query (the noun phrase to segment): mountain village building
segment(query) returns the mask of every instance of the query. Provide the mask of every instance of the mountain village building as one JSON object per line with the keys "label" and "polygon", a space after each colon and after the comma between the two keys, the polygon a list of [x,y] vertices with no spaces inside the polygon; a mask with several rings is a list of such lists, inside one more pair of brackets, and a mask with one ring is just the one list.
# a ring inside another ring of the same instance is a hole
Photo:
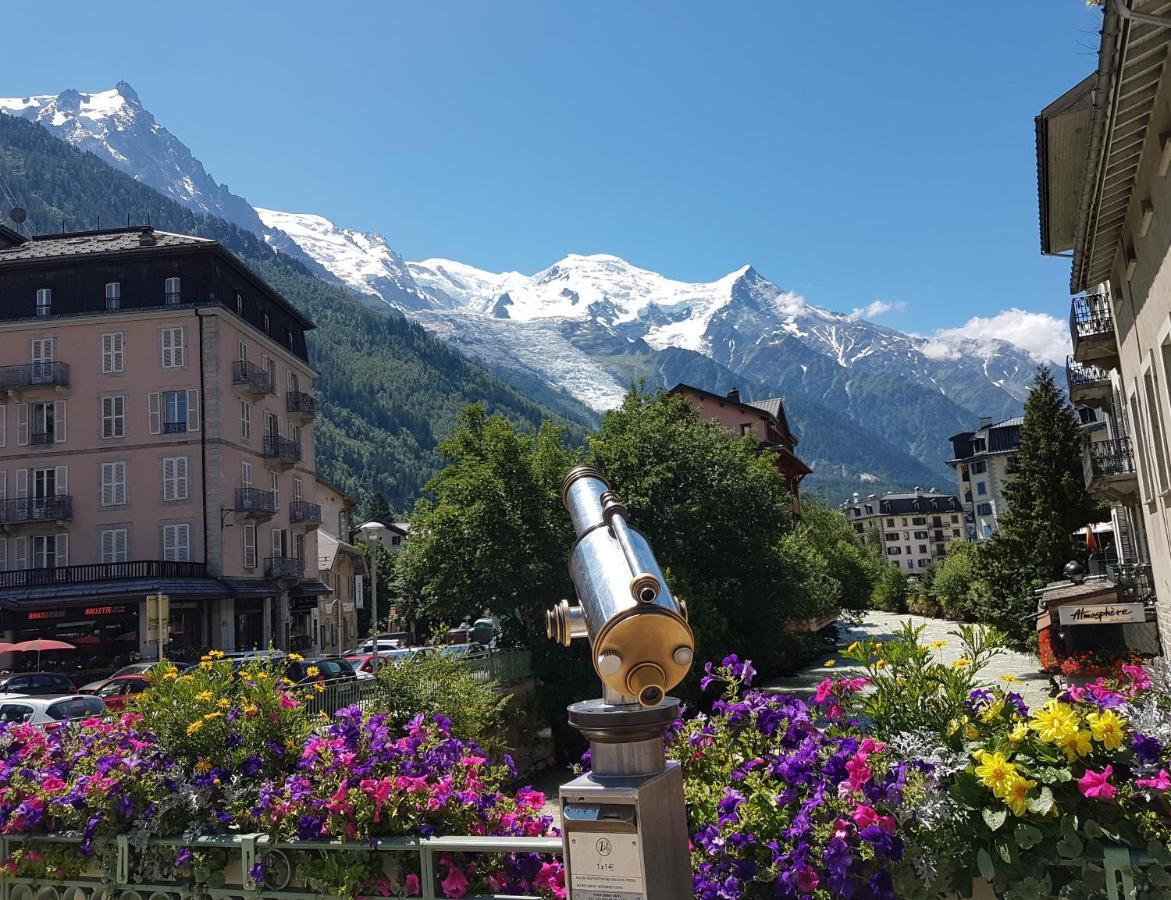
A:
{"label": "mountain village building", "polygon": [[1157,611],[1165,648],[1171,640],[1171,455],[1168,439],[1171,417],[1171,129],[1171,75],[1166,64],[1171,43],[1171,7],[1161,0],[1133,0],[1105,6],[1096,71],[1041,111],[1036,120],[1041,252],[1072,258],[1070,327],[1073,347],[1067,366],[1071,400],[1103,411],[1106,433],[1084,443],[1083,464],[1088,490],[1112,504],[1117,550],[1123,557],[1116,574],[1119,591]]}
{"label": "mountain village building", "polygon": [[955,470],[965,518],[965,535],[969,540],[982,541],[989,540],[998,528],[998,518],[1006,508],[1004,487],[1015,471],[1020,438],[1021,416],[995,423],[990,419],[982,419],[975,431],[962,433],[952,436],[953,458],[946,462]]}
{"label": "mountain village building", "polygon": [[684,397],[699,413],[701,419],[717,421],[737,437],[755,433],[761,448],[776,452],[777,466],[785,477],[789,492],[793,498],[794,509],[799,511],[799,488],[801,480],[813,470],[796,456],[797,438],[790,427],[781,397],[752,402],[742,401],[738,390],[734,388],[724,396],[695,387],[680,383],[671,388],[669,394]]}
{"label": "mountain village building", "polygon": [[360,550],[352,544],[354,500],[329,483],[319,479],[317,483],[317,499],[322,509],[322,526],[317,530],[319,579],[330,589],[329,599],[322,598],[313,613],[311,643],[323,652],[340,653],[357,643],[357,610],[362,608],[366,563]]}
{"label": "mountain village building", "polygon": [[963,507],[958,497],[917,488],[911,493],[891,493],[880,496],[870,495],[864,499],[857,493],[840,508],[858,534],[877,533],[883,555],[890,563],[906,570],[909,575],[917,575],[946,556],[948,543],[966,539]]}
{"label": "mountain village building", "polygon": [[171,656],[182,659],[202,649],[305,645],[317,599],[330,591],[318,578],[317,529],[323,519],[316,488],[313,429],[316,403],[304,335],[313,325],[216,241],[142,228],[100,230],[27,238],[0,226],[0,585],[0,627],[6,640],[53,636],[79,646],[70,661],[128,659],[135,651],[150,659],[158,650],[146,641],[145,596],[159,591],[171,597]]}

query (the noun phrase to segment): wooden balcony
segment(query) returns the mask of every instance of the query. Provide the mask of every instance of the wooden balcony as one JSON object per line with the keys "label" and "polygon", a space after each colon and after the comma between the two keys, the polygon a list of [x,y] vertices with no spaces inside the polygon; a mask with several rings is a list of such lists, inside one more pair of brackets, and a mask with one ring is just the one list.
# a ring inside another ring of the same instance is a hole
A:
{"label": "wooden balcony", "polygon": [[1112,388],[1108,370],[1092,364],[1082,364],[1071,356],[1066,361],[1067,381],[1070,399],[1073,404],[1108,410],[1112,402]]}
{"label": "wooden balcony", "polygon": [[1079,363],[1093,365],[1106,370],[1118,368],[1119,357],[1112,306],[1109,293],[1085,295],[1073,298],[1071,305],[1070,328],[1073,347],[1073,359]]}

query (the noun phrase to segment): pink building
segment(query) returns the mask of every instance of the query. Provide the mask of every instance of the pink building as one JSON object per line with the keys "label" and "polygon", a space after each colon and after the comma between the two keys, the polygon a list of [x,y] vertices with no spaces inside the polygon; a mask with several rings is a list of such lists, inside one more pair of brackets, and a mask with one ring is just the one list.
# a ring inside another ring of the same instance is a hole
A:
{"label": "pink building", "polygon": [[322,518],[316,499],[312,381],[305,340],[310,322],[217,242],[157,231],[147,227],[26,238],[0,227],[0,525],[0,628],[8,641],[37,636],[59,637],[80,648],[62,656],[62,664],[105,668],[135,652],[153,657],[142,621],[146,594],[162,591],[171,597],[171,655],[181,657],[207,647],[230,649],[303,643],[318,596],[328,592],[317,574],[316,529]]}

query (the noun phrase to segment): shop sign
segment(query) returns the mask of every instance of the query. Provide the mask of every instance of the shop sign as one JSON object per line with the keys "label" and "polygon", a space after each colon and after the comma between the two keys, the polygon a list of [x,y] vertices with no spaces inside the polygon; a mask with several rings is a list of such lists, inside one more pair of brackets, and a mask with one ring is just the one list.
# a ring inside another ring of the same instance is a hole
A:
{"label": "shop sign", "polygon": [[355,611],[355,607],[353,602],[343,602],[342,607],[342,611],[345,613],[351,613]]}
{"label": "shop sign", "polygon": [[28,621],[43,621],[61,619],[68,617],[75,617],[79,615],[90,618],[96,618],[114,615],[121,615],[127,613],[128,609],[126,605],[101,605],[85,607],[80,609],[75,608],[31,611],[26,614]]}
{"label": "shop sign", "polygon": [[1060,624],[1068,626],[1077,625],[1144,623],[1147,619],[1144,603],[1123,603],[1121,604],[1099,604],[1064,606],[1058,607]]}

